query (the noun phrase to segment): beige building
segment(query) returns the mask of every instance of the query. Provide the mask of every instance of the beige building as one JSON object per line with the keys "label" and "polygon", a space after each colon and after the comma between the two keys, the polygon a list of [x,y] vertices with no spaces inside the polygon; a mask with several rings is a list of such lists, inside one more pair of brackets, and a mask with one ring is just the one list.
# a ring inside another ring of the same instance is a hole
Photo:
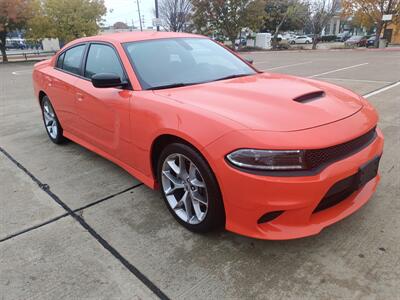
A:
{"label": "beige building", "polygon": [[392,44],[396,44],[400,45],[400,24],[398,23],[389,23],[383,33],[383,37],[388,40],[388,42]]}

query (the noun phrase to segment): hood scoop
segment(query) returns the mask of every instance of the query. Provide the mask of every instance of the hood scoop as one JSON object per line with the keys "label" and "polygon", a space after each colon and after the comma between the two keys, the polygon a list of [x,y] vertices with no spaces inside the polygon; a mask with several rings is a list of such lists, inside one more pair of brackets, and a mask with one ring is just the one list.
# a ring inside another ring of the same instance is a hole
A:
{"label": "hood scoop", "polygon": [[307,103],[324,97],[325,96],[325,92],[323,91],[317,91],[305,94],[304,94],[293,99],[294,101],[302,103]]}

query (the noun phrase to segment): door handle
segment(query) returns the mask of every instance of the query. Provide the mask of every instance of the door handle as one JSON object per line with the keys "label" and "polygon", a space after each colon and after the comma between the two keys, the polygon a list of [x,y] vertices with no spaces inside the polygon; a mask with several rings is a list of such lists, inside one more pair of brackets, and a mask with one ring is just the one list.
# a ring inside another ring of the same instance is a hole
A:
{"label": "door handle", "polygon": [[80,102],[84,100],[84,95],[81,93],[76,93],[76,97],[79,102],[80,100]]}
{"label": "door handle", "polygon": [[52,78],[50,76],[46,76],[45,78],[47,82],[47,84],[50,88],[52,86],[52,82],[53,82]]}

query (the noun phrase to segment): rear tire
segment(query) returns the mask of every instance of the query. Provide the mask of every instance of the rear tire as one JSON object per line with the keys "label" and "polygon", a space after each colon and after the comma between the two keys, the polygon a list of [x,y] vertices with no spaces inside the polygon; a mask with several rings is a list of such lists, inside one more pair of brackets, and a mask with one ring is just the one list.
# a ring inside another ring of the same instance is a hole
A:
{"label": "rear tire", "polygon": [[66,140],[63,135],[63,130],[58,119],[55,111],[51,103],[49,98],[45,95],[42,99],[41,104],[42,112],[42,116],[46,131],[51,141],[56,144],[60,144],[64,142]]}
{"label": "rear tire", "polygon": [[195,150],[191,147],[185,144],[179,143],[174,143],[166,146],[159,157],[157,168],[157,175],[161,193],[169,211],[179,223],[187,229],[194,232],[203,233],[211,231],[225,224],[225,214],[219,187],[214,175],[204,158]]}

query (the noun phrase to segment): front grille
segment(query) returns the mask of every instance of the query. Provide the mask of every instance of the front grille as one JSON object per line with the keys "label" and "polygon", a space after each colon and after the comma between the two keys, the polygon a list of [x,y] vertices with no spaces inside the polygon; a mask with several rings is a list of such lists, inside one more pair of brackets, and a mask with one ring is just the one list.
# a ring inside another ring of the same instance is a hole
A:
{"label": "front grille", "polygon": [[357,173],[353,175],[341,180],[337,182],[332,186],[321,200],[317,207],[315,208],[314,213],[318,212],[336,205],[347,198],[356,191],[361,188],[371,180],[377,176],[380,159],[380,156],[376,156],[375,158],[369,161],[360,167]]}
{"label": "front grille", "polygon": [[358,189],[357,185],[355,184],[356,180],[357,174],[355,174],[340,181],[333,185],[325,195],[320,202],[313,212],[314,213],[321,211],[334,206],[338,204],[350,196],[354,192]]}
{"label": "front grille", "polygon": [[345,143],[330,147],[322,149],[308,150],[305,151],[305,160],[307,169],[311,169],[320,167],[326,164],[342,159],[355,153],[359,151],[367,146],[375,139],[376,135],[376,128],[374,128],[365,134],[357,138]]}

